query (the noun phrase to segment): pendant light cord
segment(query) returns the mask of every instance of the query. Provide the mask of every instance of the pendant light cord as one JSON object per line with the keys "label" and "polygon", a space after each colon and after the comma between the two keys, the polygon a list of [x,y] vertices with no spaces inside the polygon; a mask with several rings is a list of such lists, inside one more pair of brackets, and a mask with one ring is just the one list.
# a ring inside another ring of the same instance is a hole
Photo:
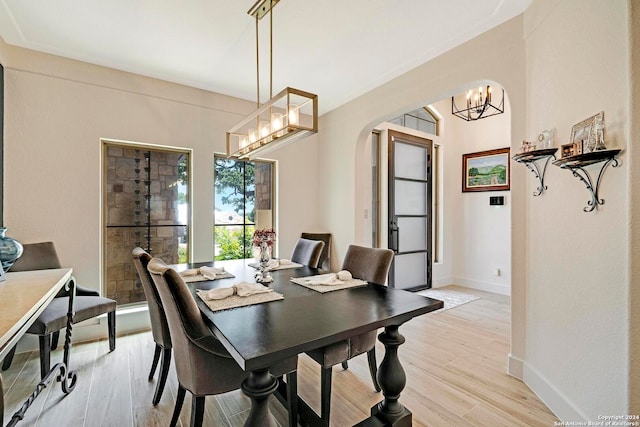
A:
{"label": "pendant light cord", "polygon": [[256,77],[257,85],[256,83],[257,91],[257,105],[256,109],[260,107],[260,83],[259,60],[259,19],[256,13],[255,23],[256,29]]}

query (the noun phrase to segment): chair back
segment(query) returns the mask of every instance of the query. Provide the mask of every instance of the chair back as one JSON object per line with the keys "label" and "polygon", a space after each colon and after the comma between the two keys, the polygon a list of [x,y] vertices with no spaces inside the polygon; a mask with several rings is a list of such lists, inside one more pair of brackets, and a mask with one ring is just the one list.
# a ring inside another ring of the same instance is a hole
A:
{"label": "chair back", "polygon": [[322,241],[310,240],[302,238],[299,238],[295,246],[290,261],[309,266],[313,268],[317,268],[324,244]]}
{"label": "chair back", "polygon": [[204,395],[215,394],[237,389],[242,381],[241,375],[242,371],[223,346],[212,334],[204,322],[196,302],[187,286],[181,277],[161,260],[154,257],[148,264],[147,268],[156,287],[165,312],[173,346],[174,357],[177,375],[180,384],[195,395]]}
{"label": "chair back", "polygon": [[393,251],[389,249],[377,248],[371,248],[354,245],[350,245],[347,250],[342,266],[342,270],[348,270],[354,278],[358,278],[374,284],[384,285],[386,281],[393,257]]}
{"label": "chair back", "polygon": [[155,342],[163,348],[168,349],[172,347],[170,333],[166,317],[158,291],[147,269],[147,267],[152,258],[144,249],[137,247],[132,250],[133,261],[139,277],[141,281],[148,305],[153,337]]}
{"label": "chair back", "polygon": [[331,270],[330,259],[331,237],[331,233],[308,233],[304,232],[300,234],[302,238],[310,240],[318,240],[324,242],[324,246],[319,259],[318,267],[327,270]]}
{"label": "chair back", "polygon": [[41,242],[37,243],[23,244],[23,252],[20,258],[18,258],[11,268],[10,271],[14,272],[49,269],[57,269],[62,267],[61,265],[53,242],[49,241],[47,242]]}

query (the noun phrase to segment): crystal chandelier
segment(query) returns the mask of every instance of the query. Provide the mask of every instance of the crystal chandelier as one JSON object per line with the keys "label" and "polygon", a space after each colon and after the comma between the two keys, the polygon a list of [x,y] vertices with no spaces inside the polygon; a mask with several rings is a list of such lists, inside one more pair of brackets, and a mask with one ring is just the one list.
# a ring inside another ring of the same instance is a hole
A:
{"label": "crystal chandelier", "polygon": [[466,109],[459,109],[455,102],[455,97],[452,95],[452,114],[467,121],[473,121],[495,115],[504,113],[504,89],[502,89],[502,96],[499,104],[492,104],[492,89],[490,85],[488,85],[484,89],[481,85],[476,92],[469,90],[466,96]]}
{"label": "crystal chandelier", "polygon": [[[252,159],[259,155],[317,132],[318,118],[317,95],[289,87],[273,96],[273,77],[272,73],[273,65],[273,26],[272,9],[281,0],[259,0],[247,13],[255,18],[256,28],[256,64],[257,86],[257,109],[229,130],[226,134],[226,146],[227,156],[245,159]],[[270,18],[269,26],[270,34],[270,99],[264,104],[260,104],[259,40],[258,22],[268,14]]]}

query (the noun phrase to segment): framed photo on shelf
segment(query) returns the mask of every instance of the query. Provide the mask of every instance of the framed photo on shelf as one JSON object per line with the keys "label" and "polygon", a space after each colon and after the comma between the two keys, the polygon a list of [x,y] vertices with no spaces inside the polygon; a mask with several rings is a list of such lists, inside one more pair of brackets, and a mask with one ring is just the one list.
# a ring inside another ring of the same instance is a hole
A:
{"label": "framed photo on shelf", "polygon": [[499,191],[503,191],[510,190],[510,147],[466,154],[462,155],[462,192]]}
{"label": "framed photo on shelf", "polygon": [[600,146],[604,147],[603,143],[604,119],[604,112],[602,111],[597,114],[586,119],[574,125],[571,131],[571,143],[580,145],[582,153],[587,153],[602,149]]}

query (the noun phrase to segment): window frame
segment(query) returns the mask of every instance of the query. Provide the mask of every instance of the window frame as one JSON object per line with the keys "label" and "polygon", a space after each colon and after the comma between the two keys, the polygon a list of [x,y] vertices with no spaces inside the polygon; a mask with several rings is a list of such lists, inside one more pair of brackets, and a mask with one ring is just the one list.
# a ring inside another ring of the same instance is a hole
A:
{"label": "window frame", "polygon": [[[220,153],[215,153],[214,156],[213,170],[214,174],[213,179],[213,212],[214,216],[213,221],[213,258],[216,258],[215,250],[216,246],[216,227],[223,227],[242,226],[244,235],[248,226],[253,226],[254,230],[258,228],[257,218],[251,223],[246,223],[246,200],[245,200],[243,212],[243,224],[220,224],[216,222],[215,214],[216,208],[216,163],[216,159],[231,160],[238,162],[249,163],[257,164],[255,163],[269,164],[271,167],[271,177],[270,181],[271,197],[271,228],[276,229],[277,217],[277,194],[276,185],[277,163],[275,160],[263,159],[262,158],[249,160],[250,159],[229,158],[226,154]],[[277,239],[272,252],[277,255]],[[246,174],[243,174],[243,186],[246,187]],[[254,210],[257,214],[256,202],[254,196]],[[254,186],[255,188],[255,179]]]}

